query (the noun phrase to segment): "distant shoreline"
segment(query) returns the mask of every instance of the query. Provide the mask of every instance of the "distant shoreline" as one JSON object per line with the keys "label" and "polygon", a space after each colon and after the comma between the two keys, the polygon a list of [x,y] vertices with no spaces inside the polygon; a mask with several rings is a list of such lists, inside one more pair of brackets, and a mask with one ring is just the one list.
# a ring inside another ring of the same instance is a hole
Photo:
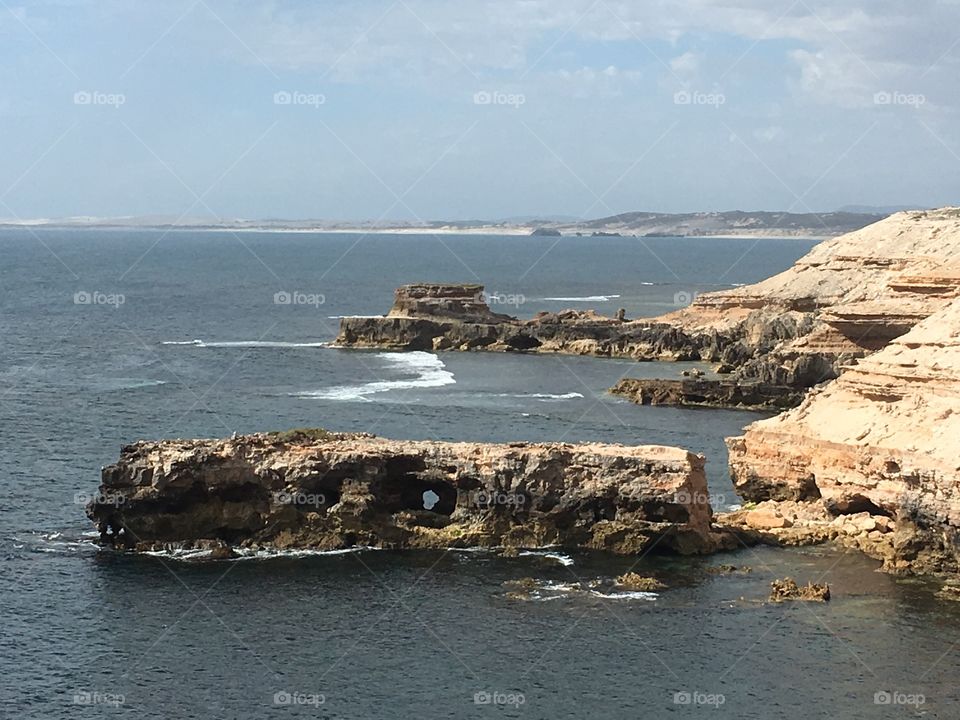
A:
{"label": "distant shoreline", "polygon": [[372,228],[354,227],[286,227],[278,226],[256,227],[233,227],[226,225],[143,225],[28,223],[0,223],[0,230],[121,231],[251,233],[274,234],[407,235],[441,235],[450,236],[463,235],[528,237],[548,240],[560,238],[577,238],[591,240],[601,240],[620,237],[640,240],[648,238],[772,239],[823,240],[838,236],[843,233],[820,234],[786,231],[759,230],[752,233],[746,232],[728,233],[724,232],[679,234],[675,233],[651,234],[615,233],[595,234],[583,231],[569,231],[556,235],[534,235],[535,228],[527,227],[391,227]]}

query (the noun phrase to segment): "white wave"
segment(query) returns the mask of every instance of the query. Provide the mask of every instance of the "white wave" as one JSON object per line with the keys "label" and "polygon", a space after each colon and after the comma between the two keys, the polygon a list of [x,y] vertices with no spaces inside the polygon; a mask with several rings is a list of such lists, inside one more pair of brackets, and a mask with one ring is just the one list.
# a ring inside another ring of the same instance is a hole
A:
{"label": "white wave", "polygon": [[541,400],[567,400],[579,398],[584,398],[583,394],[576,392],[571,392],[562,394],[542,393],[501,393],[495,394],[495,397],[529,398]]}
{"label": "white wave", "polygon": [[167,381],[152,379],[126,378],[102,378],[93,381],[92,386],[93,391],[104,392],[138,389],[161,386],[167,384]]}
{"label": "white wave", "polygon": [[[233,548],[236,557],[226,559],[232,561],[283,558],[294,558],[320,556],[335,556],[367,551],[378,550],[378,548],[363,546],[342,549],[328,550],[306,549],[287,549],[263,548],[258,549],[242,548]],[[213,551],[209,549],[197,549],[175,548],[166,550],[145,551],[144,554],[173,560],[199,560],[208,558]]]}
{"label": "white wave", "polygon": [[548,301],[573,302],[605,302],[622,297],[619,295],[598,295],[594,296],[574,297],[548,297],[542,299]]}
{"label": "white wave", "polygon": [[310,348],[329,347],[330,343],[326,342],[314,342],[306,343],[275,341],[233,341],[211,342],[195,339],[190,341],[163,341],[161,345],[180,346],[190,346],[204,348]]}
{"label": "white wave", "polygon": [[657,593],[641,591],[628,591],[605,593],[591,589],[591,594],[595,596],[607,599],[620,600],[631,600],[635,599],[646,600],[656,600],[658,596]]}
{"label": "white wave", "polygon": [[553,560],[564,566],[572,566],[574,562],[573,558],[563,554],[553,552],[539,551],[524,551],[518,554],[520,557],[531,556],[535,556],[542,557]]}
{"label": "white wave", "polygon": [[392,365],[394,370],[402,374],[414,376],[406,379],[392,380],[378,380],[358,385],[336,386],[315,391],[292,393],[295,397],[314,399],[323,399],[347,401],[366,401],[369,395],[396,390],[439,387],[456,383],[454,375],[445,369],[445,365],[436,354],[420,351],[401,353],[379,353],[376,357],[385,360]]}
{"label": "white wave", "polygon": [[342,319],[346,318],[365,319],[381,319],[386,316],[379,314],[377,315],[337,315],[327,316],[328,319]]}
{"label": "white wave", "polygon": [[336,556],[362,552],[379,550],[379,548],[364,546],[330,550],[298,549],[281,550],[277,549],[260,549],[256,550],[240,549],[235,550],[238,556],[235,560],[286,558],[321,556]]}

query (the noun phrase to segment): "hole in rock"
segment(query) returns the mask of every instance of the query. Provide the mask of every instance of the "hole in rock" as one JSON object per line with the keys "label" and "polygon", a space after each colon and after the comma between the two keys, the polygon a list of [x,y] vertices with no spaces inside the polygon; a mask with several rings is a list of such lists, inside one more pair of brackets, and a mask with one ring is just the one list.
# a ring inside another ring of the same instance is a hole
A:
{"label": "hole in rock", "polygon": [[384,475],[379,482],[379,492],[375,493],[381,502],[384,510],[391,513],[402,511],[428,511],[450,516],[455,509],[457,501],[457,490],[450,484],[441,480],[434,480],[424,476],[427,472],[423,459],[416,457],[399,457],[388,460],[385,465]]}

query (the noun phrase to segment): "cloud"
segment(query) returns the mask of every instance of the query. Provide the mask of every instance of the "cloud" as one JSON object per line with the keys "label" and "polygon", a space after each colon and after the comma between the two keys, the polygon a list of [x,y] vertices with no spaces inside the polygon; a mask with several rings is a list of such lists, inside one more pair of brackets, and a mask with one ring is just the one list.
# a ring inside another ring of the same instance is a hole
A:
{"label": "cloud", "polygon": [[[638,58],[657,59],[661,72],[676,82],[691,82],[720,55],[710,38],[737,37],[745,44],[745,52],[723,62],[749,77],[750,65],[760,52],[778,44],[794,73],[787,80],[800,99],[846,107],[862,107],[875,91],[900,87],[933,96],[950,94],[960,48],[947,52],[956,40],[954,29],[960,25],[960,4],[943,0],[917,0],[909,6],[894,0],[847,0],[841,7],[829,0],[809,0],[785,6],[764,0],[689,0],[682,4],[657,0],[641,3],[625,0],[483,0],[455,4],[439,0],[382,1],[334,5],[279,0],[262,5],[235,3],[212,5],[248,47],[233,47],[233,56],[248,64],[262,61],[279,71],[317,72],[336,82],[359,82],[379,78],[413,83],[473,75],[478,79],[508,75],[532,77],[565,71],[572,78],[584,75],[583,50],[596,42],[634,44]],[[679,45],[693,37],[702,38],[701,47],[671,55],[663,44]]]}

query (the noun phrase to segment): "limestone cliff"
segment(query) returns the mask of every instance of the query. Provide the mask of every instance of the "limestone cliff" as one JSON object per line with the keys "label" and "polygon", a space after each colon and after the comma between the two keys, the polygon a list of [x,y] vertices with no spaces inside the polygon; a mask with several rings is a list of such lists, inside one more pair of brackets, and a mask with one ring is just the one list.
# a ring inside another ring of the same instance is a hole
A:
{"label": "limestone cliff", "polygon": [[731,470],[737,489],[746,500],[801,500],[821,505],[831,518],[860,513],[891,520],[897,531],[864,549],[884,559],[888,569],[960,572],[960,299],[955,300],[882,350],[846,370],[838,380],[811,394],[798,408],[749,426],[742,437],[729,439]]}
{"label": "limestone cliff", "polygon": [[703,457],[663,445],[631,447],[596,444],[486,444],[388,440],[372,436],[303,431],[279,434],[261,434],[222,440],[176,440],[137,443],[124,448],[118,463],[103,469],[100,493],[87,508],[105,543],[136,549],[215,545],[331,549],[360,546],[391,548],[435,548],[477,546],[537,547],[550,544],[633,553],[653,548],[688,553],[714,550],[721,537],[712,533]]}

